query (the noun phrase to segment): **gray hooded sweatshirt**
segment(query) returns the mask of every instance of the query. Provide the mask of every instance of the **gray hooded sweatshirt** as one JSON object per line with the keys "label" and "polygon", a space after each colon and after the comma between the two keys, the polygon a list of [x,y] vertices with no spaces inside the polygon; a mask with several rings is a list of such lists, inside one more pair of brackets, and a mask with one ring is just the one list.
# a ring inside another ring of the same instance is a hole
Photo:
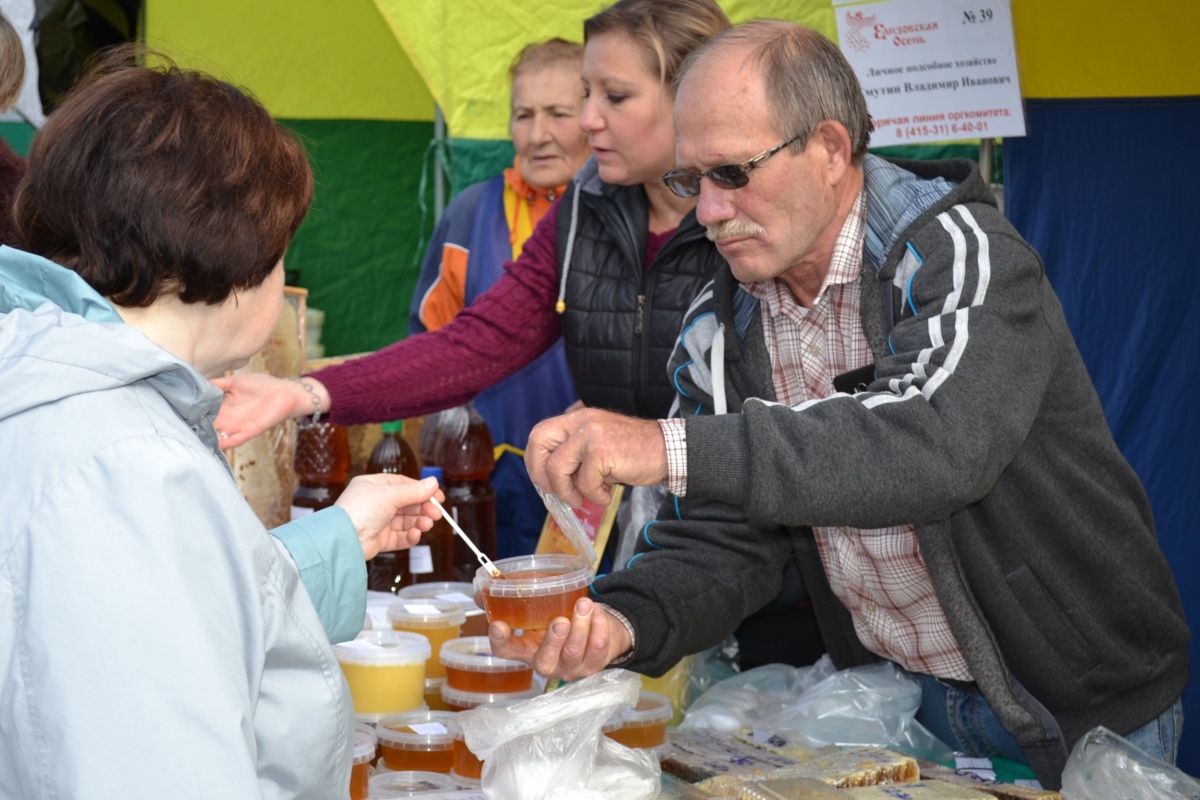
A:
{"label": "gray hooded sweatshirt", "polygon": [[[288,526],[301,554],[294,560],[279,539],[267,533],[241,496],[214,439],[211,422],[222,395],[195,370],[122,322],[111,305],[73,273],[36,256],[0,247],[0,453],[4,453],[4,478],[0,483],[0,699],[0,798],[332,798],[348,796],[353,717],[345,682],[296,563],[301,562],[333,636],[354,635],[363,618],[366,573],[353,527],[340,508],[311,516],[302,527]],[[334,548],[322,558],[306,546],[322,541]],[[348,628],[342,620],[357,610],[357,621]]]}

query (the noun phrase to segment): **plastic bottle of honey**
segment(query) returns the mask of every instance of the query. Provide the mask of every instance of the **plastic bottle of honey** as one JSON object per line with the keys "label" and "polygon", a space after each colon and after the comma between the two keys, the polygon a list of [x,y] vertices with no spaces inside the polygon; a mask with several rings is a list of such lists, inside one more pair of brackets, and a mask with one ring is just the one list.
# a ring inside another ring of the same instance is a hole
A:
{"label": "plastic bottle of honey", "polygon": [[[447,513],[453,516],[465,533],[473,539],[477,547],[491,558],[495,558],[495,493],[489,479],[495,465],[492,438],[483,417],[469,404],[442,413],[440,443],[437,450],[437,458],[445,477],[443,488]],[[456,537],[454,544],[454,581],[472,581],[479,562],[467,545]]]}
{"label": "plastic bottle of honey", "polygon": [[[368,459],[367,474],[399,474],[416,480],[419,476],[417,457],[403,436],[403,420],[383,423],[383,438],[375,445]],[[406,585],[405,577],[408,572],[409,554],[405,551],[380,553],[367,564],[368,578],[368,590],[394,592],[402,585]]]}
{"label": "plastic bottle of honey", "polygon": [[311,423],[302,421],[298,426],[296,447],[293,464],[299,483],[292,499],[290,518],[294,519],[332,505],[344,489],[349,475],[350,457],[346,427],[328,422]]}

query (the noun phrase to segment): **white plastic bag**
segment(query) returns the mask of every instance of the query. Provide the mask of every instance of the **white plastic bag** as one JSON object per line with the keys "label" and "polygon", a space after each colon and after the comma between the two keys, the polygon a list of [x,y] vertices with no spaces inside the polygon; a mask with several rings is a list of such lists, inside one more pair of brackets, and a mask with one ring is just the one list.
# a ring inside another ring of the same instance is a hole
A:
{"label": "white plastic bag", "polygon": [[779,734],[817,748],[828,746],[882,746],[939,763],[953,759],[953,750],[915,720],[921,697],[920,685],[889,661],[835,672],[827,654],[811,667],[795,668],[784,665],[769,665],[753,669],[720,683],[695,702],[680,727],[714,727],[727,731],[749,726],[755,742],[761,744]]}
{"label": "white plastic bag", "polygon": [[1102,726],[1093,729],[1078,741],[1072,750],[1063,774],[1062,795],[1069,800],[1129,800],[1200,800],[1200,783],[1177,768],[1151,756],[1119,735]]}
{"label": "white plastic bag", "polygon": [[656,758],[645,751],[628,749],[600,733],[601,727],[610,717],[636,704],[641,686],[638,675],[614,668],[521,703],[497,708],[480,707],[457,715],[467,745],[483,762],[482,789],[493,800],[652,800],[658,794],[660,769]]}

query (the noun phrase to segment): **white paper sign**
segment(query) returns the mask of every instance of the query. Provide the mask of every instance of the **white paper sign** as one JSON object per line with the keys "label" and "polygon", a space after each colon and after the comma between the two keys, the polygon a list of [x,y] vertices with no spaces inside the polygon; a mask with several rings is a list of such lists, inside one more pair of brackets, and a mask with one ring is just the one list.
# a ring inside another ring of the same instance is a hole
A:
{"label": "white paper sign", "polygon": [[1018,79],[1009,0],[886,0],[870,3],[835,1],[835,13],[842,50],[859,77],[875,127],[870,145],[882,146],[957,139],[1025,136],[1025,123]]}

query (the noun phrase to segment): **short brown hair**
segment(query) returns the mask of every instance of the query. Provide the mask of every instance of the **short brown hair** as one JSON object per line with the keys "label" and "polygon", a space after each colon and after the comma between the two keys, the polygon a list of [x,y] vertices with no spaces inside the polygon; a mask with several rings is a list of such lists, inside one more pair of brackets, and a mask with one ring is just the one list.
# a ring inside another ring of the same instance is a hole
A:
{"label": "short brown hair", "polygon": [[708,37],[728,28],[730,23],[723,10],[712,0],[621,0],[588,19],[584,23],[585,42],[598,35],[613,32],[624,32],[642,47],[646,64],[650,71],[658,74],[663,85],[673,93],[676,72],[686,56]]}
{"label": "short brown hair", "polygon": [[542,42],[529,43],[519,51],[509,68],[508,73],[510,80],[515,79],[521,72],[541,69],[552,65],[571,64],[581,67],[583,58],[583,48],[581,44],[555,37]]}
{"label": "short brown hair", "polygon": [[781,138],[799,137],[791,147],[794,152],[803,151],[817,126],[824,119],[842,123],[850,135],[853,163],[858,164],[865,157],[873,127],[861,86],[853,69],[837,45],[818,32],[791,22],[765,19],[748,22],[715,36],[690,54],[680,69],[679,82],[710,53],[745,47],[750,61],[759,67],[773,124]]}
{"label": "short brown hair", "polygon": [[27,173],[18,188],[14,211],[19,246],[68,267],[118,306],[150,306],[161,294],[176,294],[183,303],[221,303],[235,290],[256,287],[270,275],[308,211],[314,182],[304,149],[259,103],[233,85],[198,72],[183,70],[154,54],[156,67],[134,65],[146,55],[128,46],[106,53],[56,109],[32,142]]}
{"label": "short brown hair", "polygon": [[22,41],[19,34],[8,18],[0,12],[0,111],[8,110],[19,98],[23,87],[25,68],[25,59]]}

